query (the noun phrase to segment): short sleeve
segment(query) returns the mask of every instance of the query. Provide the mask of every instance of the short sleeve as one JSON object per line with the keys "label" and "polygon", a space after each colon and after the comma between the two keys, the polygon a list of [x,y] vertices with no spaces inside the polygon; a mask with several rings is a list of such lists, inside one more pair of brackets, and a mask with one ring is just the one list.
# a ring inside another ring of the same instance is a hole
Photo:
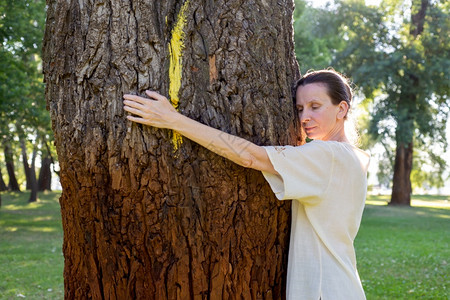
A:
{"label": "short sleeve", "polygon": [[267,146],[263,147],[266,151],[271,162],[274,168],[280,175],[276,175],[266,172],[262,172],[276,196],[280,200],[295,199],[304,202],[315,202],[326,190],[330,182],[334,161],[332,148],[324,142],[320,141],[313,141],[309,143],[301,146]]}

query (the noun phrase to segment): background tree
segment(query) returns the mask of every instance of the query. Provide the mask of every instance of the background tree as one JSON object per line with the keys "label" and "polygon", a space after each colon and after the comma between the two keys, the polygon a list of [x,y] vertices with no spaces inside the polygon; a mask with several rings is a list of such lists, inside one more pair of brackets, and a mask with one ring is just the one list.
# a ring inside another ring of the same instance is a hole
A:
{"label": "background tree", "polygon": [[2,171],[0,169],[0,191],[6,191],[7,189],[7,187],[3,179]]}
{"label": "background tree", "polygon": [[9,177],[8,190],[15,191],[20,191],[20,188],[17,179],[15,175],[15,171],[14,156],[13,151],[11,145],[11,141],[10,139],[6,139],[3,141],[4,145],[4,153],[5,161],[7,172]]}
{"label": "background tree", "polygon": [[61,171],[62,197],[61,204],[64,233],[65,276],[65,296],[69,299],[91,298],[100,299],[257,299],[279,299],[283,297],[289,234],[289,203],[278,203],[260,172],[244,169],[172,132],[133,124],[126,120],[122,102],[123,93],[143,94],[147,88],[169,95],[174,105],[184,114],[206,124],[261,144],[296,144],[295,118],[290,87],[298,75],[294,54],[291,23],[293,8],[292,1],[266,1],[257,3],[239,0],[225,1],[172,1],[160,2],[144,1],[48,1],[47,24],[44,45],[44,69],[46,84],[46,95],[52,118]]}
{"label": "background tree", "polygon": [[40,191],[51,190],[52,168],[51,170],[52,163],[54,166],[53,157],[49,148],[48,150],[48,143],[45,141],[43,141],[41,149],[42,149],[41,162],[41,167],[39,172],[38,189]]}
{"label": "background tree", "polygon": [[[322,39],[332,35],[340,42],[328,42],[332,47],[321,56],[332,57],[330,64],[353,79],[366,99],[362,105],[370,110],[371,116],[367,130],[373,137],[370,143],[381,142],[389,154],[393,147],[395,153],[386,157],[394,157],[393,161],[387,164],[383,162],[381,177],[386,175],[386,166],[393,165],[393,189],[390,204],[410,205],[411,183],[411,175],[416,176],[415,181],[425,180],[439,187],[443,184],[442,175],[446,165],[437,153],[446,151],[447,143],[445,136],[445,126],[450,104],[448,99],[450,59],[449,22],[449,5],[447,1],[411,1],[381,1],[380,6],[366,6],[364,1],[337,1],[322,9],[316,9],[323,12],[321,19],[325,22],[314,23],[317,19],[302,22],[316,26],[315,35]],[[413,155],[423,155],[424,151],[429,153],[427,158],[413,162]],[[424,161],[431,165],[430,172],[424,172]],[[317,14],[310,14],[314,19]],[[307,19],[309,15],[301,15]],[[416,171],[412,172],[414,166]]]}
{"label": "background tree", "polygon": [[[4,152],[12,189],[19,190],[19,183],[16,177],[17,171],[14,167],[22,156],[27,189],[36,188],[35,179],[35,174],[30,174],[35,166],[29,164],[29,154],[34,152],[35,156],[31,155],[31,163],[36,162],[39,151],[35,152],[38,148],[41,139],[52,140],[49,115],[46,109],[41,62],[40,57],[45,19],[45,1],[25,0],[2,2],[0,6],[0,36],[2,43],[0,50],[0,116],[2,120],[0,124],[0,139]],[[34,189],[30,201],[36,200]]]}

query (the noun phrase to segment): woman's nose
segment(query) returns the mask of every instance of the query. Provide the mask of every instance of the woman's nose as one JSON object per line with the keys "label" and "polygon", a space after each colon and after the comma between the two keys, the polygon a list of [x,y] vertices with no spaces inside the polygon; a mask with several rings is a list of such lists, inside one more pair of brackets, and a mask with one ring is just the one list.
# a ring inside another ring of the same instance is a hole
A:
{"label": "woman's nose", "polygon": [[306,123],[310,121],[310,117],[306,114],[305,113],[301,113],[300,115],[299,113],[299,116],[301,123]]}

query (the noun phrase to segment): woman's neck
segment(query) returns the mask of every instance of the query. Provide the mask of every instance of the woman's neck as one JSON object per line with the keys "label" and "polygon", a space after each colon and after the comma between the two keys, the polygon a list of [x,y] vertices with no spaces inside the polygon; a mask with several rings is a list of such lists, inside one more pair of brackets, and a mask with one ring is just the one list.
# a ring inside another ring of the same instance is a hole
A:
{"label": "woman's neck", "polygon": [[333,141],[349,143],[349,140],[346,135],[345,130],[344,124],[339,124],[325,136],[321,139],[324,141]]}

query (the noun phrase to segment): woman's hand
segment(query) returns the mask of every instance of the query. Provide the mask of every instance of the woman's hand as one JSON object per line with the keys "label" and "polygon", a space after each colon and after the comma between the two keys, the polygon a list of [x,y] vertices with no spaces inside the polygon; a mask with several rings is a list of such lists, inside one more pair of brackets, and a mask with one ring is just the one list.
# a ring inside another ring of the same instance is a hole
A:
{"label": "woman's hand", "polygon": [[126,94],[123,96],[124,100],[124,110],[136,116],[127,116],[127,119],[135,122],[160,128],[166,128],[173,129],[175,125],[175,122],[179,116],[179,114],[166,97],[165,97],[154,91],[146,91],[146,94],[151,98],[149,99],[134,95]]}

